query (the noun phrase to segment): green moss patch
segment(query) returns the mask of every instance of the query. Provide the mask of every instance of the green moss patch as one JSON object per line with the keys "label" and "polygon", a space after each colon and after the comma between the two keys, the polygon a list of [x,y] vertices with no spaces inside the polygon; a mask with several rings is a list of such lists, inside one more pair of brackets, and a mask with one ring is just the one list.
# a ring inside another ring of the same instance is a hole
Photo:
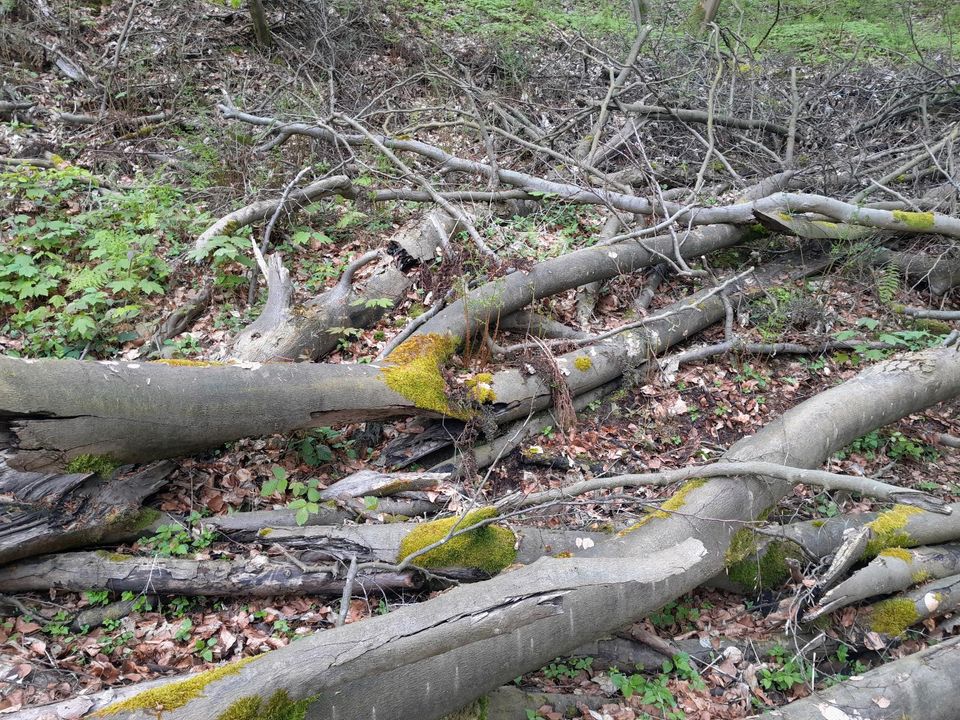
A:
{"label": "green moss patch", "polygon": [[264,703],[259,697],[244,697],[234,703],[224,712],[217,716],[217,720],[304,720],[309,705],[316,697],[293,702],[285,690],[278,690]]}
{"label": "green moss patch", "polygon": [[416,407],[459,419],[469,419],[469,413],[451,404],[446,382],[441,372],[443,365],[457,350],[458,338],[431,333],[410,338],[397,347],[387,358],[388,365],[382,369],[382,375],[387,386],[413,403]]}
{"label": "green moss patch", "polygon": [[671,513],[681,510],[686,504],[687,497],[690,492],[707,484],[708,480],[700,478],[690,480],[685,483],[667,500],[661,504],[660,509],[652,514],[651,517],[658,518],[665,518],[669,517]]}
{"label": "green moss patch", "polygon": [[593,364],[592,360],[589,356],[585,355],[579,355],[574,360],[574,366],[582,372],[586,372],[592,368]]}
{"label": "green moss patch", "polygon": [[877,556],[884,557],[890,557],[898,559],[906,563],[912,563],[913,558],[911,553],[907,550],[899,547],[893,547],[891,548],[887,548],[879,552]]}
{"label": "green moss patch", "polygon": [[94,716],[102,717],[124,712],[146,711],[156,713],[173,710],[182,707],[202,694],[207,685],[228,676],[235,674],[256,657],[249,657],[236,662],[221,666],[205,672],[193,675],[184,680],[141,692],[127,699],[110,705],[96,712]]}
{"label": "green moss patch", "polygon": [[[475,568],[492,575],[499,572],[514,562],[516,555],[514,534],[506,528],[487,525],[453,537],[442,545],[416,558],[414,564],[424,567],[443,568]],[[400,544],[398,561],[444,538],[456,524],[458,532],[498,515],[498,511],[491,507],[470,511],[461,521],[460,517],[447,518],[421,524],[407,534]]]}
{"label": "green moss patch", "polygon": [[97,455],[85,454],[74,457],[70,460],[64,468],[66,473],[94,473],[103,478],[110,478],[119,466],[119,463],[107,455]]}
{"label": "green moss patch", "polygon": [[466,382],[466,386],[470,389],[472,397],[478,404],[486,404],[495,402],[496,395],[492,387],[493,375],[489,373],[479,373]]}
{"label": "green moss patch", "polygon": [[892,636],[899,636],[920,619],[913,602],[905,599],[889,599],[876,604],[870,613],[869,620],[870,627],[873,631]]}
{"label": "green moss patch", "polygon": [[912,212],[893,210],[894,221],[915,230],[924,230],[931,229],[934,225],[934,213],[930,212]]}
{"label": "green moss patch", "polygon": [[725,561],[728,577],[742,587],[753,590],[769,589],[781,586],[790,577],[790,571],[787,559],[801,559],[802,552],[791,542],[776,540],[768,542],[761,547],[760,542],[761,537],[752,530],[745,528],[734,534],[725,557]]}
{"label": "green moss patch", "polygon": [[483,697],[466,706],[458,711],[445,716],[440,720],[488,720],[489,712],[489,698]]}

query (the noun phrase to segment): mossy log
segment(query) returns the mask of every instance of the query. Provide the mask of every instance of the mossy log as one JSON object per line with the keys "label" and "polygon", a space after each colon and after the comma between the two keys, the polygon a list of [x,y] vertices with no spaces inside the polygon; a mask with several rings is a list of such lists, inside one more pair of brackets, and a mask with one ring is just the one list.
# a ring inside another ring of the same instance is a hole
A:
{"label": "mossy log", "polygon": [[879,513],[865,513],[841,515],[831,518],[793,523],[779,528],[777,534],[780,538],[794,542],[803,547],[805,552],[813,557],[822,558],[833,553],[841,546],[845,531],[871,525],[875,533],[867,549],[872,558],[887,547],[914,547],[922,545],[933,545],[960,540],[960,503],[945,506],[946,513],[938,513],[919,511],[915,508],[904,509],[899,505]]}
{"label": "mossy log", "polygon": [[[306,638],[208,683],[200,695],[163,713],[164,720],[215,718],[225,706],[251,696],[265,701],[281,689],[293,701],[307,701],[306,718],[350,720],[417,718],[434,720],[477,699],[507,681],[647,614],[720,572],[724,565],[726,552],[736,531],[772,507],[791,490],[789,482],[749,476],[713,479],[685,493],[682,507],[664,517],[650,517],[634,529],[567,558],[545,558],[482,583],[454,590],[420,604]],[[960,354],[951,348],[903,355],[874,365],[848,381],[811,398],[729,449],[725,461],[761,460],[811,468],[865,433],[960,393]],[[111,715],[119,720],[143,718],[149,696],[141,704],[125,705]]]}
{"label": "mossy log", "polygon": [[[419,414],[467,419],[471,411],[453,399],[439,370],[456,346],[456,336],[445,334],[415,334],[379,365],[281,363],[224,365],[188,362],[176,364],[104,361],[28,360],[0,357],[0,443],[6,442],[11,467],[33,471],[60,469],[77,457],[86,456],[117,462],[137,462],[190,454],[241,438],[327,425]],[[613,380],[658,353],[707,327],[724,316],[723,302],[709,289],[672,306],[677,314],[557,358],[560,366],[569,370],[568,385],[576,396]],[[509,369],[494,374],[487,385],[497,422],[508,422],[550,405],[552,395],[549,379]],[[586,355],[592,360],[589,368],[576,360]],[[760,286],[752,277],[744,285],[755,290]]]}
{"label": "mossy log", "polygon": [[892,637],[900,637],[911,627],[927,619],[939,617],[956,611],[960,606],[960,575],[956,574],[925,583],[910,591],[882,600],[871,606],[860,610],[857,621],[858,626],[863,633],[876,632]]}
{"label": "mossy log", "polygon": [[941,579],[960,573],[960,543],[950,543],[938,546],[910,548],[889,548],[882,551],[867,565],[825,593],[814,609],[807,613],[804,619],[809,621],[833,611],[868,598],[902,591],[919,582],[934,579]]}

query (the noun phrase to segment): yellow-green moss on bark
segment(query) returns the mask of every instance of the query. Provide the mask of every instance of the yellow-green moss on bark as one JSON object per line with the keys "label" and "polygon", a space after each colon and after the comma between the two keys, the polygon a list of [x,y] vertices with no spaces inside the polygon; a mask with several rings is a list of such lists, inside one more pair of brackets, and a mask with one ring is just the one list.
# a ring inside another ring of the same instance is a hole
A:
{"label": "yellow-green moss on bark", "polygon": [[685,506],[687,497],[690,492],[707,484],[708,480],[701,478],[697,478],[686,482],[668,499],[660,505],[660,509],[651,515],[655,518],[665,518],[669,517],[671,513],[679,511]]}
{"label": "yellow-green moss on bark", "polygon": [[[415,558],[413,563],[422,567],[445,568],[459,567],[479,569],[493,576],[514,562],[516,555],[516,538],[510,530],[492,525],[487,525],[453,537],[442,545]],[[401,542],[398,555],[400,561],[426,547],[445,538],[456,524],[456,532],[467,529],[478,523],[498,516],[498,511],[492,507],[470,511],[464,518],[454,517],[424,523],[411,530]]]}
{"label": "yellow-green moss on bark", "polygon": [[467,380],[466,385],[470,390],[473,398],[478,404],[485,404],[495,402],[496,395],[492,387],[493,377],[492,373],[479,373],[473,377]]}
{"label": "yellow-green moss on bark", "polygon": [[224,367],[224,363],[213,361],[185,359],[183,358],[167,358],[165,359],[159,359],[151,362],[177,367]]}
{"label": "yellow-green moss on bark", "polygon": [[791,574],[787,561],[791,559],[799,559],[803,554],[792,542],[773,540],[760,547],[760,536],[749,528],[744,528],[734,534],[725,556],[725,562],[728,577],[742,587],[757,590],[780,587]]}
{"label": "yellow-green moss on bark", "polygon": [[64,468],[66,473],[94,473],[103,478],[109,478],[119,466],[118,462],[108,455],[99,455],[83,454],[75,457],[70,460]]}
{"label": "yellow-green moss on bark", "polygon": [[207,685],[218,680],[236,673],[256,657],[248,657],[239,661],[218,667],[211,670],[193,675],[184,680],[144,691],[125,700],[114,703],[96,712],[94,716],[102,717],[124,712],[146,711],[158,714],[182,707],[202,694]]}
{"label": "yellow-green moss on bark", "polygon": [[898,547],[893,547],[889,548],[886,548],[878,553],[878,556],[895,558],[909,564],[913,562],[913,557],[909,550]]}
{"label": "yellow-green moss on bark", "polygon": [[298,701],[292,701],[285,690],[277,690],[265,703],[259,698],[254,696],[244,697],[230,705],[227,710],[217,716],[217,720],[304,720],[309,704],[315,700],[316,696]]}
{"label": "yellow-green moss on bark", "polygon": [[692,491],[705,485],[709,480],[702,478],[696,478],[686,482],[668,499],[661,504],[659,509],[642,518],[637,522],[620,531],[617,536],[621,537],[640,528],[654,519],[664,519],[669,517],[673,512],[677,512],[684,507],[688,494]]}
{"label": "yellow-green moss on bark", "polygon": [[586,355],[579,355],[574,360],[574,366],[583,373],[589,370],[593,367],[592,359]]}
{"label": "yellow-green moss on bark", "polygon": [[882,550],[893,547],[911,546],[916,544],[903,529],[906,525],[910,516],[922,513],[920,508],[898,504],[879,515],[867,525],[874,532],[874,537],[868,542],[865,552],[865,557],[874,557]]}
{"label": "yellow-green moss on bark", "polygon": [[913,212],[894,210],[892,214],[896,222],[903,224],[912,229],[919,230],[924,230],[932,228],[935,222],[935,217],[933,212]]}
{"label": "yellow-green moss on bark", "polygon": [[382,369],[384,381],[388,387],[412,402],[416,407],[461,419],[468,419],[469,413],[451,404],[446,382],[441,372],[443,365],[454,353],[458,346],[458,338],[433,333],[412,337],[400,344],[387,358],[388,365]]}
{"label": "yellow-green moss on bark", "polygon": [[906,599],[889,599],[876,604],[870,613],[869,620],[870,627],[873,631],[892,636],[899,636],[920,619],[913,602]]}
{"label": "yellow-green moss on bark", "polygon": [[129,560],[135,559],[135,556],[127,554],[111,552],[104,550],[96,550],[96,555],[112,562],[125,562]]}

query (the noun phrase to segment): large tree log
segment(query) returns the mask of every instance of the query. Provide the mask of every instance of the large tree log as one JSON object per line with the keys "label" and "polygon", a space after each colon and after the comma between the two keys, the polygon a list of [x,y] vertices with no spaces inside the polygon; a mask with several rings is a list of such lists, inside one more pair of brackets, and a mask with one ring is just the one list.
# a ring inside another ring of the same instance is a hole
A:
{"label": "large tree log", "polygon": [[84,455],[108,457],[119,462],[134,462],[190,454],[240,438],[351,421],[374,420],[417,413],[414,403],[386,386],[379,367],[368,365],[251,364],[242,366],[179,367],[158,363],[99,361],[26,360],[0,357],[0,437],[15,436],[15,449],[7,461],[12,468],[32,471],[63,468],[71,459]]}
{"label": "large tree log", "polygon": [[[444,383],[437,367],[428,375],[414,372],[404,395],[392,389],[387,369],[379,365],[252,363],[235,366],[175,367],[159,363],[82,362],[49,360],[35,361],[0,357],[0,440],[12,447],[9,464],[17,469],[40,470],[63,468],[71,459],[82,455],[105,456],[120,462],[143,461],[192,453],[244,437],[281,433],[345,421],[355,422],[416,414],[465,416],[450,400],[425,402],[417,392],[429,382]],[[567,382],[574,396],[604,384],[723,317],[724,307],[716,292],[708,288],[667,309],[677,313],[560,357],[556,361],[570,372]],[[497,373],[492,381],[498,423],[547,407],[551,399],[550,380],[511,369]],[[447,342],[436,334],[427,334],[421,355],[439,351]],[[588,367],[575,362],[579,356],[589,357]],[[749,278],[743,284],[755,288],[757,283]]]}
{"label": "large tree log", "polygon": [[[618,627],[643,616],[716,574],[724,565],[724,553],[743,522],[753,520],[785,495],[790,485],[754,476],[689,483],[663,509],[629,531],[571,559],[549,558],[468,588],[455,589],[428,602],[308,638],[249,663],[232,666],[166,694],[146,693],[105,711],[119,720],[155,715],[160,705],[165,720],[214,718],[228,707],[258,707],[264,702],[304,701],[307,719],[367,720],[417,717],[432,720],[464,705],[501,684]],[[739,442],[724,456],[729,461],[757,459],[811,468],[864,433],[960,393],[960,354],[950,348],[904,355],[868,368],[850,381],[811,398],[752,436]]]}

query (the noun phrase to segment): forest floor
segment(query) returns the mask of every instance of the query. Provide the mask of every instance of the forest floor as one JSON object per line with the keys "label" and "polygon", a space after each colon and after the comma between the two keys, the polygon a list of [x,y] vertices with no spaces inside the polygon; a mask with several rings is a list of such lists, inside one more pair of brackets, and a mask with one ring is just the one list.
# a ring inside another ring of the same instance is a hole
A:
{"label": "forest floor", "polygon": [[[262,307],[246,305],[249,237],[225,238],[209,267],[192,263],[188,253],[194,239],[213,219],[269,191],[279,193],[311,148],[307,141],[265,156],[255,155],[248,131],[220,120],[212,106],[226,93],[249,108],[303,104],[301,70],[283,61],[268,64],[252,49],[247,15],[218,4],[139,1],[133,31],[125,31],[129,3],[71,5],[57,44],[74,58],[110,57],[120,36],[128,38],[112,82],[122,108],[111,122],[92,125],[0,123],[0,156],[58,157],[51,168],[0,168],[0,351],[10,355],[134,359],[142,356],[144,335],[193,291],[212,280],[213,300],[191,329],[168,343],[167,356],[189,360],[216,357]],[[788,408],[850,377],[886,351],[832,353],[814,358],[730,356],[643,375],[579,414],[573,430],[548,429],[493,465],[478,491],[489,497],[561,486],[589,477],[679,467],[711,460]],[[75,629],[70,623],[80,611],[121,599],[100,587],[82,594],[60,591],[16,596],[16,607],[0,605],[0,713],[264,652],[335,625],[340,601],[293,596],[255,599],[139,596],[134,611],[96,627]],[[634,668],[613,668],[601,658],[562,659],[515,681],[520,688],[606,698],[577,716],[628,720],[641,717],[738,718],[807,695],[812,682],[830,683],[923,647],[944,633],[932,623],[881,649],[841,649],[815,662],[785,640],[790,601],[812,581],[802,576],[751,597],[701,588],[640,623],[663,638],[773,645],[749,670],[755,681],[744,697],[726,660],[690,675],[680,663],[652,669],[637,695],[622,691]],[[132,553],[211,558],[280,554],[269,544],[237,547],[204,528],[204,518],[239,511],[286,507],[292,496],[262,491],[266,482],[282,473],[291,483],[317,479],[321,488],[359,469],[377,465],[382,444],[367,445],[361,424],[244,441],[220,450],[177,461],[178,468],[150,505],[187,520],[123,549]],[[927,306],[929,294],[852,263],[825,277],[789,283],[738,310],[738,334],[752,342],[805,342],[850,333],[912,349],[934,345],[945,329],[893,313],[893,305]],[[517,89],[548,79],[534,53],[517,50],[534,32],[589,33],[599,44],[633,26],[628,14],[610,13],[606,3],[529,3],[415,3],[398,0],[379,18],[394,32],[439,33],[460,57],[481,52],[495,55]],[[923,24],[912,38],[887,18],[840,18],[844,3],[815,18],[796,12],[774,27],[760,52],[748,62],[758,76],[782,71],[784,53],[826,75],[863,43],[871,48],[848,66],[849,84],[894,82],[896,53],[942,52],[951,40]],[[332,198],[317,202],[276,235],[301,300],[332,286],[347,263],[420,215],[417,206],[396,202],[367,207]],[[960,455],[934,441],[938,433],[960,434],[955,406],[944,405],[871,433],[832,458],[825,469],[922,489],[954,503],[960,499]],[[534,261],[569,251],[600,230],[604,219],[596,209],[545,204],[524,217],[491,220],[486,228],[513,257]],[[600,532],[623,528],[671,488],[646,488],[628,492],[603,491],[523,520],[548,527]],[[370,362],[406,322],[454,285],[456,272],[427,270],[402,305],[368,329],[344,328],[340,346],[325,362]],[[0,53],[8,83],[40,105],[78,112],[76,84],[52,63],[9,44]],[[644,284],[642,276],[622,276],[606,284],[586,327],[578,321],[575,290],[540,302],[538,308],[559,321],[593,331],[617,326]],[[402,45],[376,40],[342,68],[346,96],[413,73]],[[871,499],[800,485],[770,521],[791,522],[873,510]],[[352,599],[346,622],[388,612],[418,597],[394,594]],[[425,137],[470,158],[484,159],[483,144],[441,127],[424,130]],[[7,240],[31,227],[50,257],[28,262]],[[660,285],[651,311],[682,299],[695,287],[692,280],[678,277]],[[455,512],[475,488],[439,483],[427,496]],[[174,105],[177,113],[140,127],[125,126],[123,118]],[[827,632],[840,639],[856,617],[852,608],[836,614]],[[96,193],[101,181],[121,190],[126,201],[108,208]],[[735,248],[715,262],[738,268],[755,247]],[[383,441],[417,429],[413,420],[386,427]],[[743,20],[752,28],[772,19],[747,4]],[[552,707],[531,707],[529,718],[559,719]],[[360,178],[390,173],[372,163],[356,171]],[[695,341],[722,341],[723,327],[713,327]],[[481,370],[490,360],[482,352],[466,361]],[[476,23],[487,28],[479,39],[464,32]],[[927,20],[944,24],[933,3]],[[449,99],[420,97],[423,108]],[[942,306],[957,307],[955,291]]]}

